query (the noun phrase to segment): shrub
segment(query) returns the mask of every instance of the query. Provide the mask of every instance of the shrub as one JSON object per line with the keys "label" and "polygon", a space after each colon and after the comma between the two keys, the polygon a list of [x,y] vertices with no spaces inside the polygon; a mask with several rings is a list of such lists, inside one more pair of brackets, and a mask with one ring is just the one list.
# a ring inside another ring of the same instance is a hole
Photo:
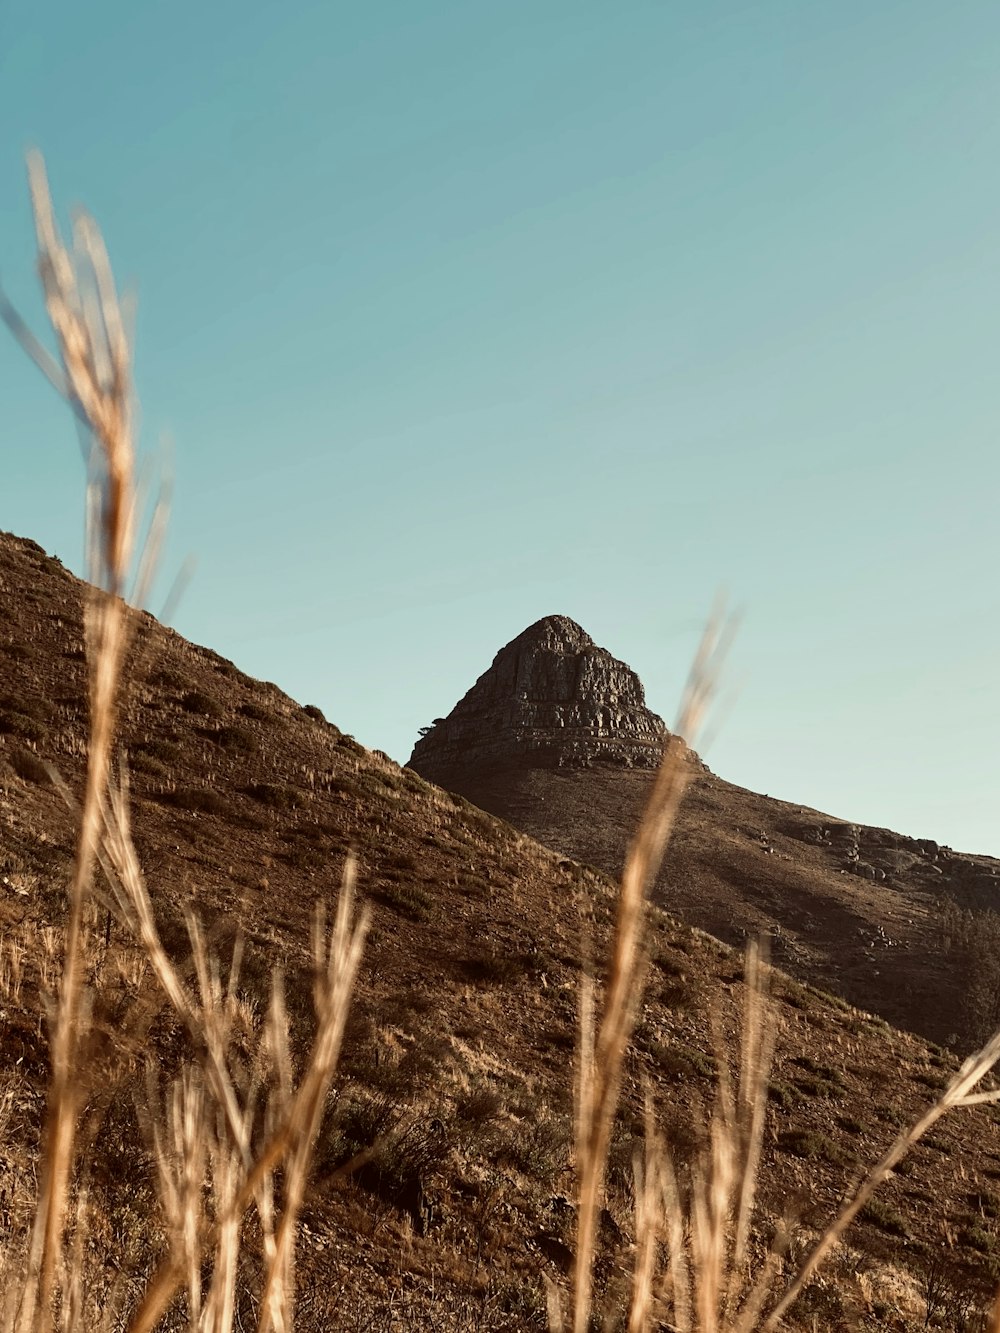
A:
{"label": "shrub", "polygon": [[226,751],[240,753],[252,753],[258,748],[258,743],[253,733],[246,729],[238,726],[223,726],[213,734],[212,739]]}
{"label": "shrub", "polygon": [[817,1131],[800,1129],[783,1131],[778,1137],[778,1147],[793,1155],[809,1160],[824,1160],[833,1164],[840,1164],[845,1160],[845,1156],[828,1136]]}
{"label": "shrub", "polygon": [[906,1238],[908,1234],[904,1219],[898,1211],[881,1199],[873,1198],[862,1208],[859,1215],[860,1219],[888,1234]]}
{"label": "shrub", "polygon": [[40,723],[52,723],[56,718],[59,710],[50,702],[43,698],[24,695],[7,694],[0,697],[0,717],[5,712],[10,712]]}
{"label": "shrub", "polygon": [[476,984],[499,984],[516,980],[523,973],[523,965],[516,955],[502,954],[489,951],[484,951],[468,957],[460,962],[460,971],[466,979]]}
{"label": "shrub", "polygon": [[190,679],[178,671],[168,668],[160,668],[150,674],[149,679],[149,684],[160,689],[177,691],[190,689],[191,684]]}
{"label": "shrub", "polygon": [[347,1097],[336,1105],[328,1129],[322,1133],[317,1148],[317,1167],[332,1172],[363,1153],[367,1159],[351,1174],[354,1182],[388,1204],[408,1213],[422,1235],[434,1214],[425,1193],[431,1176],[441,1166],[451,1149],[447,1125],[439,1118],[416,1115],[409,1116],[387,1095],[383,1093]]}
{"label": "shrub", "polygon": [[460,1122],[469,1125],[482,1125],[493,1121],[499,1116],[503,1108],[503,1099],[495,1089],[487,1087],[480,1087],[472,1089],[457,1100],[457,1115]]}
{"label": "shrub", "polygon": [[323,724],[327,722],[324,714],[318,706],[309,704],[304,706],[302,711],[313,720]]}
{"label": "shrub", "polygon": [[246,792],[256,800],[267,807],[280,811],[286,811],[299,808],[302,804],[302,797],[295,789],[268,783],[254,783],[245,788]]}
{"label": "shrub", "polygon": [[181,707],[189,713],[215,718],[222,716],[223,710],[216,700],[202,691],[194,690],[189,690],[182,697],[180,701]]}
{"label": "shrub", "polygon": [[714,1058],[692,1047],[681,1045],[667,1044],[660,1047],[655,1053],[658,1067],[665,1076],[676,1082],[684,1082],[694,1077],[711,1078],[717,1074],[717,1064]]}
{"label": "shrub", "polygon": [[14,736],[33,743],[43,742],[47,738],[49,730],[45,724],[21,712],[4,709],[0,711],[0,733]]}
{"label": "shrub", "polygon": [[791,1109],[799,1099],[798,1091],[787,1083],[777,1080],[769,1082],[768,1091],[768,1099],[775,1104],[786,1110]]}
{"label": "shrub", "polygon": [[214,790],[205,788],[181,787],[173,791],[164,793],[158,797],[161,802],[182,810],[222,817],[230,814],[230,807],[227,801]]}
{"label": "shrub", "polygon": [[379,887],[373,892],[373,897],[385,906],[414,921],[423,921],[430,917],[434,903],[434,897],[425,890],[410,883],[399,884],[391,883]]}
{"label": "shrub", "polygon": [[921,1084],[933,1090],[941,1090],[947,1087],[949,1081],[947,1077],[939,1073],[932,1071],[917,1071],[912,1076],[913,1081]]}
{"label": "shrub", "polygon": [[993,1219],[1000,1218],[1000,1201],[994,1193],[977,1191],[972,1193],[968,1196],[970,1204],[983,1216]]}
{"label": "shrub", "polygon": [[834,1098],[842,1095],[845,1090],[843,1078],[840,1072],[831,1066],[818,1063],[809,1056],[801,1056],[791,1062],[806,1072],[793,1076],[793,1083],[804,1096]]}
{"label": "shrub", "polygon": [[170,766],[151,755],[143,752],[139,752],[133,756],[131,766],[133,771],[142,773],[150,777],[158,777],[163,778],[168,777],[172,770]]}
{"label": "shrub", "polygon": [[845,1115],[837,1117],[837,1125],[845,1131],[853,1135],[859,1135],[867,1132],[868,1127],[864,1122],[850,1115]]}
{"label": "shrub", "polygon": [[530,1125],[511,1125],[500,1137],[496,1147],[497,1156],[509,1163],[539,1184],[548,1185],[561,1171],[567,1159],[569,1145],[572,1138],[572,1126],[568,1117],[547,1115],[543,1107],[537,1109],[541,1111]]}
{"label": "shrub", "polygon": [[43,786],[49,785],[51,780],[48,768],[33,751],[19,747],[13,747],[9,753],[10,763],[16,775],[25,781]]}
{"label": "shrub", "polygon": [[240,705],[237,710],[240,714],[252,720],[263,721],[276,718],[273,710],[263,705],[250,701]]}
{"label": "shrub", "polygon": [[979,1224],[972,1224],[962,1229],[959,1236],[961,1243],[981,1253],[987,1254],[993,1251],[995,1243],[995,1237]]}
{"label": "shrub", "polygon": [[178,745],[171,741],[157,738],[153,738],[137,744],[133,749],[136,756],[145,755],[164,764],[172,764],[178,761],[181,753]]}

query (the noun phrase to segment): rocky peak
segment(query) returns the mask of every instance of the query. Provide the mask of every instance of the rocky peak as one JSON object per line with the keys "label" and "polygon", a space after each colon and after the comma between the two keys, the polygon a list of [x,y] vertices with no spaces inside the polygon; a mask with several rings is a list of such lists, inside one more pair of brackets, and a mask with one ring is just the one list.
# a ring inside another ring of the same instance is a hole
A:
{"label": "rocky peak", "polygon": [[636,673],[594,642],[575,620],[554,614],[534,623],[499,651],[492,664],[448,715],[426,730],[415,746],[408,765],[429,780],[444,782],[460,768],[515,762],[532,767],[588,766],[596,762],[629,767],[657,767],[667,731],[662,720],[645,706],[644,690]]}

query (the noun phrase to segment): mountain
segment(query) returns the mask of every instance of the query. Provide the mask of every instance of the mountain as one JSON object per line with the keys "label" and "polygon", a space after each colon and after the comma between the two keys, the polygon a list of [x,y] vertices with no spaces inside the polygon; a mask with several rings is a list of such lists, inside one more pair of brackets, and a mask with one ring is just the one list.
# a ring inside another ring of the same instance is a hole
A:
{"label": "mountain", "polygon": [[[736,946],[752,935],[770,936],[774,960],[789,973],[939,1042],[965,1038],[964,978],[942,945],[946,907],[1000,907],[1000,861],[984,856],[961,855],[932,841],[857,824],[734,786],[697,763],[670,852],[656,886],[656,901],[670,913]],[[550,616],[525,630],[497,654],[492,664],[446,718],[440,719],[415,745],[408,766],[568,857],[616,876],[646,798],[666,729],[647,707],[637,675],[564,616]]]}
{"label": "mountain", "polygon": [[438,784],[448,786],[452,777],[506,763],[521,763],[529,767],[588,767],[596,763],[654,771],[659,765],[667,732],[662,720],[646,708],[643,687],[634,671],[593,642],[577,623],[564,616],[548,616],[528,628],[498,653],[493,663],[445,719],[438,719],[417,742],[408,766]]}
{"label": "mountain", "polygon": [[[311,708],[143,615],[137,617],[118,738],[130,776],[134,835],[163,939],[180,966],[188,952],[183,913],[193,909],[223,959],[239,932],[247,942],[238,991],[244,1023],[262,1022],[272,963],[282,964],[298,1057],[311,1033],[310,931],[315,904],[334,901],[347,848],[359,852],[359,886],[374,916],[298,1238],[298,1329],[544,1329],[544,1277],[563,1283],[572,1226],[572,1084],[582,958],[605,958],[615,903],[612,880],[538,841],[361,744]],[[81,614],[84,586],[33,542],[0,533],[0,1106],[0,1256],[22,1235],[37,1168],[38,1134],[48,1072],[46,1014],[56,969],[85,757],[86,693]],[[792,1203],[807,1230],[823,1225],[854,1178],[936,1094],[958,1063],[953,1054],[776,971],[770,1025],[778,1041],[762,1149],[760,1237]],[[948,1116],[892,1178],[799,1305],[787,1328],[921,1328],[930,1272],[970,1299],[988,1290],[1000,1205],[1000,1145],[988,1106]],[[95,1039],[83,1085],[95,1281],[118,1293],[135,1291],[157,1255],[151,1167],[136,1109],[146,1098],[148,1063],[166,1081],[182,1061],[186,1045],[124,925],[100,904],[88,918]],[[632,1164],[650,1091],[682,1173],[700,1141],[698,1123],[718,1081],[721,1039],[735,1030],[745,993],[740,953],[662,910],[652,912],[647,996],[626,1062],[622,1110],[615,1127],[598,1278],[599,1299],[614,1314],[633,1258]],[[617,715],[636,723],[572,714],[573,696],[547,698],[543,730],[584,729],[572,742],[575,767],[529,767],[526,755],[503,757],[526,801],[539,774],[552,798],[566,783],[583,818],[589,779],[616,777],[589,815],[599,832],[645,789],[652,721],[633,676],[608,664],[570,623],[534,636],[618,681]],[[794,839],[771,804],[700,775],[679,850],[689,865],[723,854],[714,864],[782,866],[793,884],[828,882],[833,845]],[[709,825],[721,789],[770,815],[760,830]],[[885,882],[844,875],[844,892],[888,893]],[[238,1318],[247,1327],[258,1313],[247,1297]],[[364,1150],[369,1156],[346,1176],[340,1169]]]}

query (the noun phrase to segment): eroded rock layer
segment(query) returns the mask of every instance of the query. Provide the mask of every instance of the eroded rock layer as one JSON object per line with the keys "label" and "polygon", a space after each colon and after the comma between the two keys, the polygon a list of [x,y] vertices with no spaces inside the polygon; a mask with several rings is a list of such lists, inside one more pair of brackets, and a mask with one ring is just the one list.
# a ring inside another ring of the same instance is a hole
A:
{"label": "eroded rock layer", "polygon": [[655,768],[660,761],[666,730],[663,720],[646,707],[643,686],[633,670],[599,646],[572,619],[556,615],[539,620],[501,649],[488,669],[446,717],[438,720],[417,742],[408,765],[427,779],[443,783],[457,769],[520,762],[539,767],[586,767],[599,762],[624,767]]}

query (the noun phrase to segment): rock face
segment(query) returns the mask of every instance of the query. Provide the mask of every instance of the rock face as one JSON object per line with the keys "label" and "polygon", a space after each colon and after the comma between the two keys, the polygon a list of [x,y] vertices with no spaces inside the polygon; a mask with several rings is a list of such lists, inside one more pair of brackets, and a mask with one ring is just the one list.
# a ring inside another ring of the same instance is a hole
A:
{"label": "rock face", "polygon": [[438,720],[416,743],[408,765],[428,780],[444,783],[457,769],[515,763],[531,767],[587,767],[597,762],[626,767],[657,768],[667,733],[663,720],[646,708],[642,684],[633,670],[596,644],[574,620],[556,615],[539,620],[499,651],[492,664],[446,718]]}

